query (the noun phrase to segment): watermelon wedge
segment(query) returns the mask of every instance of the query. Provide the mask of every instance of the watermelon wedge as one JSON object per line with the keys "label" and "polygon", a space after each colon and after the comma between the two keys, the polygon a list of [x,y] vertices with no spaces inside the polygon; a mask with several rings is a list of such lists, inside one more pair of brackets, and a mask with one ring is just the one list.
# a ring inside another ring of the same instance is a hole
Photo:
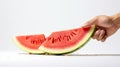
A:
{"label": "watermelon wedge", "polygon": [[48,37],[46,39],[39,48],[41,50],[47,53],[52,54],[65,54],[70,53],[75,51],[84,45],[86,44],[84,43],[87,43],[90,39],[95,29],[95,26],[92,26],[88,28],[79,28],[68,30],[54,32]]}
{"label": "watermelon wedge", "polygon": [[38,54],[40,54],[45,53],[39,49],[38,49],[45,40],[46,40],[44,34],[40,34],[38,35],[28,35],[16,36],[13,38],[15,43],[17,43],[15,44],[23,50],[29,53]]}

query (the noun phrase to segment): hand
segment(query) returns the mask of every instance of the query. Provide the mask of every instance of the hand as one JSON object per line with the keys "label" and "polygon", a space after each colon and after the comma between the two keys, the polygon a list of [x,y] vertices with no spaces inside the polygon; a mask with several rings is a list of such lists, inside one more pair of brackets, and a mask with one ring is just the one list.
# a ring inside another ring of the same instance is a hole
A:
{"label": "hand", "polygon": [[93,35],[93,39],[97,39],[96,40],[104,42],[107,38],[115,33],[118,29],[118,28],[114,23],[112,19],[112,17],[103,15],[99,15],[101,16],[97,16],[84,24],[83,27],[88,27],[92,25],[95,25],[96,27],[96,29]]}

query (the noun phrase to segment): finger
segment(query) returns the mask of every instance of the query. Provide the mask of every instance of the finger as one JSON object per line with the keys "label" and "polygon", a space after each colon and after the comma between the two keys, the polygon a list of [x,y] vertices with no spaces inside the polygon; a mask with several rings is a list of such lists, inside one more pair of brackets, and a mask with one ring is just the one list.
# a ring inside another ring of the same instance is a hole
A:
{"label": "finger", "polygon": [[102,40],[105,35],[105,30],[100,30],[100,34],[98,40]]}
{"label": "finger", "polygon": [[95,39],[96,30],[97,31],[101,29],[100,27],[96,26],[95,32],[93,33],[93,37],[91,38]]}
{"label": "finger", "polygon": [[97,39],[99,41],[100,30],[97,30],[94,35],[93,38],[93,39]]}
{"label": "finger", "polygon": [[108,36],[106,34],[103,39],[102,38],[101,42],[105,42],[105,40],[106,40]]}
{"label": "finger", "polygon": [[85,23],[82,27],[86,28],[92,26],[90,25],[95,25],[95,23],[97,19],[97,17],[94,18]]}

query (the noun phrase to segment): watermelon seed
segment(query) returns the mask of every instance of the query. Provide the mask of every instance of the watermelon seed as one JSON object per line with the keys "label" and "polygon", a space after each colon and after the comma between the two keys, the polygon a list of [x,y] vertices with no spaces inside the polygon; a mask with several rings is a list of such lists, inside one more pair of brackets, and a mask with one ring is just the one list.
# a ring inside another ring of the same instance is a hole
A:
{"label": "watermelon seed", "polygon": [[74,32],[72,32],[69,34],[73,37],[74,35],[78,35]]}
{"label": "watermelon seed", "polygon": [[52,43],[59,42],[57,41],[61,42],[61,38],[63,38],[61,36],[57,38],[49,38],[47,39],[50,40],[52,39]]}
{"label": "watermelon seed", "polygon": [[68,36],[69,40],[71,40],[71,38],[72,37]]}
{"label": "watermelon seed", "polygon": [[48,37],[48,41],[52,39],[51,37]]}
{"label": "watermelon seed", "polygon": [[36,44],[36,41],[34,40],[30,42],[33,44]]}
{"label": "watermelon seed", "polygon": [[63,39],[67,39],[67,41],[71,40],[71,37],[69,36],[64,36]]}
{"label": "watermelon seed", "polygon": [[37,44],[35,45],[40,44],[44,41],[39,39],[37,40],[31,40],[32,45],[33,44]]}
{"label": "watermelon seed", "polygon": [[28,36],[26,36],[26,40],[27,40],[31,37]]}
{"label": "watermelon seed", "polygon": [[44,41],[39,39],[37,42],[37,44],[41,43],[39,44],[44,43],[42,42]]}
{"label": "watermelon seed", "polygon": [[73,30],[77,32],[79,30],[77,29]]}
{"label": "watermelon seed", "polygon": [[54,39],[54,43],[58,41],[58,37],[57,39]]}
{"label": "watermelon seed", "polygon": [[52,38],[52,43],[54,43],[54,38]]}
{"label": "watermelon seed", "polygon": [[61,36],[59,36],[58,39],[61,43]]}
{"label": "watermelon seed", "polygon": [[48,41],[51,40],[52,44],[53,43],[57,40],[55,39],[50,37],[49,36]]}
{"label": "watermelon seed", "polygon": [[72,39],[71,38],[70,36],[67,36],[67,39],[68,41]]}
{"label": "watermelon seed", "polygon": [[59,37],[58,38],[58,39],[61,43],[61,38]]}

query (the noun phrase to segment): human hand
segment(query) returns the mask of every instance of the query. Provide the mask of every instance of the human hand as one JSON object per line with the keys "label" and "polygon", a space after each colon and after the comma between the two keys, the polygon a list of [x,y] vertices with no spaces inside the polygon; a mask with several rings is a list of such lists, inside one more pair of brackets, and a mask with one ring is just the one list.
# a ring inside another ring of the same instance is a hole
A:
{"label": "human hand", "polygon": [[103,15],[97,16],[87,22],[82,26],[85,27],[85,28],[91,26],[91,25],[95,25],[96,27],[96,29],[93,35],[93,39],[95,39],[99,41],[104,42],[107,38],[115,33],[118,29],[117,25],[116,25],[112,19],[114,19],[110,16]]}

